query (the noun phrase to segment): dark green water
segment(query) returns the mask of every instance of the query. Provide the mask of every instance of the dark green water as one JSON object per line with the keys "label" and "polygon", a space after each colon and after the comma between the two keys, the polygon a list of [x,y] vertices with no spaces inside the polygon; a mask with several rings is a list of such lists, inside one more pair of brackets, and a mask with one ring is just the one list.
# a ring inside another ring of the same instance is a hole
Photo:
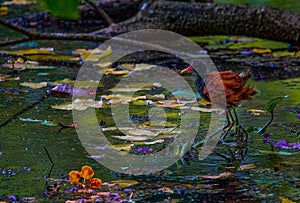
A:
{"label": "dark green water", "polygon": [[[94,160],[88,157],[89,155],[82,146],[75,131],[71,129],[66,129],[59,133],[57,127],[45,126],[39,123],[23,122],[18,118],[35,118],[68,124],[72,123],[72,115],[70,111],[56,110],[48,106],[71,100],[51,97],[47,97],[44,101],[13,119],[6,125],[0,128],[0,194],[5,196],[10,195],[16,195],[20,197],[32,196],[43,199],[43,192],[45,188],[46,178],[50,169],[50,162],[44,149],[46,146],[55,164],[50,177],[58,178],[62,175],[66,175],[71,170],[80,170],[82,165],[89,165],[93,167],[97,176],[106,181],[116,179],[109,169],[105,168]],[[299,136],[291,132],[289,127],[282,127],[284,122],[289,123],[296,123],[299,127],[299,120],[296,114],[286,110],[286,108],[296,106],[300,101],[300,78],[284,81],[267,81],[251,82],[259,92],[253,100],[245,102],[238,110],[241,122],[246,127],[250,126],[261,127],[269,118],[268,114],[256,116],[246,113],[249,108],[264,109],[264,104],[268,99],[279,96],[290,95],[290,99],[287,99],[276,107],[274,121],[279,123],[280,127],[271,126],[268,131],[274,134],[271,139],[277,140],[285,139],[291,142],[300,142]],[[270,146],[263,143],[259,135],[252,133],[250,137],[250,150],[243,164],[254,163],[258,166],[247,174],[241,173],[240,177],[243,182],[255,187],[265,180],[275,180],[279,182],[270,186],[266,193],[270,196],[271,202],[279,196],[288,196],[298,203],[300,199],[299,188],[291,186],[291,181],[300,179],[299,169],[300,165],[300,156],[298,152],[292,155],[280,155],[276,160],[283,160],[287,163],[287,167],[282,167],[279,172],[275,173],[269,155],[259,152],[259,150],[271,150]],[[45,94],[46,88],[35,90],[19,86],[20,80],[10,82],[0,82],[0,87],[13,87],[29,91],[24,95],[0,93],[0,125],[30,103],[36,101]],[[202,162],[194,158],[189,165],[173,166],[167,169],[174,176],[204,175],[210,172],[216,173],[220,172],[220,166],[224,161],[217,157],[211,156]],[[35,82],[52,81],[68,77],[74,79],[77,71],[74,67],[56,67],[56,70],[47,70],[50,76],[36,76],[40,71],[28,71],[20,73],[21,81],[31,80]],[[239,1],[238,2],[262,5],[266,4],[294,11],[299,11],[299,1]],[[75,48],[82,48],[84,44],[58,43],[53,45],[52,42],[45,45],[52,46],[57,46],[59,51],[69,47],[69,52]],[[203,136],[203,130],[201,130],[198,136]],[[253,192],[253,196],[262,194]],[[231,1],[233,4],[238,1]]]}

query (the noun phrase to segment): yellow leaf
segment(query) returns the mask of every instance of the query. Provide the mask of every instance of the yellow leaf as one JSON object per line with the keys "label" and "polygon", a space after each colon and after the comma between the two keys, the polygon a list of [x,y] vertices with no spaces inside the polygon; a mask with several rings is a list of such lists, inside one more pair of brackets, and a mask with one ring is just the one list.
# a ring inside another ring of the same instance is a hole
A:
{"label": "yellow leaf", "polygon": [[115,180],[110,182],[117,183],[120,187],[124,188],[132,186],[137,184],[139,183],[135,180]]}
{"label": "yellow leaf", "polygon": [[117,145],[112,145],[110,146],[111,148],[116,150],[119,151],[130,151],[132,146],[134,146],[134,144],[115,144]]}
{"label": "yellow leaf", "polygon": [[289,199],[281,197],[279,197],[279,198],[281,202],[282,203],[297,203]]}
{"label": "yellow leaf", "polygon": [[24,82],[19,84],[22,86],[26,86],[31,88],[36,89],[40,88],[45,87],[47,86],[47,82],[34,83],[32,82]]}
{"label": "yellow leaf", "polygon": [[0,7],[0,15],[6,15],[8,12],[8,7]]}
{"label": "yellow leaf", "polygon": [[255,109],[248,109],[248,113],[254,115],[266,114],[267,112],[263,110]]}
{"label": "yellow leaf", "polygon": [[9,68],[17,70],[21,71],[19,70],[25,70],[26,69],[24,64],[22,63],[8,63],[6,64],[2,64],[2,67],[5,68]]}
{"label": "yellow leaf", "polygon": [[253,51],[254,53],[259,54],[268,54],[272,52],[272,50],[270,49],[262,49],[254,48]]}
{"label": "yellow leaf", "polygon": [[10,1],[6,1],[2,4],[5,5],[27,5],[34,4],[37,2],[34,0],[14,0]]}
{"label": "yellow leaf", "polygon": [[15,51],[0,51],[0,53],[4,53],[5,54],[17,56],[32,55],[36,55],[40,54],[47,55],[52,55],[54,54],[53,49],[54,48],[42,48],[36,49],[37,48],[33,49],[23,49]]}
{"label": "yellow leaf", "polygon": [[136,141],[138,142],[132,142],[136,145],[151,145],[159,143],[163,143],[164,141],[164,139],[160,139],[158,140],[147,142],[142,142]]}
{"label": "yellow leaf", "polygon": [[276,51],[278,52],[273,52],[272,55],[274,57],[294,57],[295,56],[295,52],[283,51]]}
{"label": "yellow leaf", "polygon": [[207,108],[197,107],[191,107],[191,110],[196,111],[209,113],[214,112],[218,112],[222,110],[218,109]]}
{"label": "yellow leaf", "polygon": [[77,99],[72,102],[74,103],[68,102],[63,104],[57,105],[55,105],[51,106],[51,108],[63,110],[70,110],[74,109],[79,110],[85,110],[89,107],[96,108],[102,108],[102,102],[100,101],[96,101],[89,99],[88,100],[84,99]]}
{"label": "yellow leaf", "polygon": [[110,68],[111,69],[106,69],[104,73],[104,74],[115,75],[125,75],[129,73],[129,71],[127,70],[118,70]]}
{"label": "yellow leaf", "polygon": [[12,77],[9,75],[0,75],[0,82],[3,81],[9,81],[16,80],[20,80],[20,77],[15,77],[17,78]]}
{"label": "yellow leaf", "polygon": [[250,169],[256,168],[256,164],[246,164],[248,165],[243,165],[239,167],[239,170],[242,171]]}

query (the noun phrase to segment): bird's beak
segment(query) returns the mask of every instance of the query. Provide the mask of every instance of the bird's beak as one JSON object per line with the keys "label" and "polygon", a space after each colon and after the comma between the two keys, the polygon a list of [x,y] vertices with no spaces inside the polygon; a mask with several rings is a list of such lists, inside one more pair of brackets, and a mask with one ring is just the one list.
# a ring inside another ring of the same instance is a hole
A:
{"label": "bird's beak", "polygon": [[190,66],[184,69],[180,72],[180,74],[184,74],[194,72],[194,70],[192,66],[190,64]]}

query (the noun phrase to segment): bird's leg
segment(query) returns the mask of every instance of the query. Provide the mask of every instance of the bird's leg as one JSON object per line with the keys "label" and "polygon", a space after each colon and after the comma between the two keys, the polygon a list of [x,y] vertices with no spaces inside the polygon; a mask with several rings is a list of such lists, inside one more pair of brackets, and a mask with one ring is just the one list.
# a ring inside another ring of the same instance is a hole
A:
{"label": "bird's leg", "polygon": [[235,139],[237,143],[238,147],[236,152],[240,155],[242,161],[246,155],[248,150],[247,146],[248,138],[248,134],[246,130],[240,124],[234,107],[233,110],[235,121],[235,133],[236,137]]}
{"label": "bird's leg", "polygon": [[225,142],[225,140],[228,134],[234,125],[235,121],[234,123],[234,119],[231,113],[230,108],[227,108],[225,111],[227,122],[226,126],[222,129],[225,130],[226,128],[226,130],[223,134],[221,138],[221,140],[224,144]]}

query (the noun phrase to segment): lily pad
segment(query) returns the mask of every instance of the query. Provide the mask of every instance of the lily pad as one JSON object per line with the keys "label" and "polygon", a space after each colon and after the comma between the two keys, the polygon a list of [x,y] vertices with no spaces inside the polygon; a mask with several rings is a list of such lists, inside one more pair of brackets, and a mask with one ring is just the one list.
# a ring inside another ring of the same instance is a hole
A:
{"label": "lily pad", "polygon": [[63,110],[74,110],[72,109],[79,110],[85,110],[90,107],[95,108],[102,108],[102,101],[95,101],[88,99],[90,100],[82,99],[76,99],[73,103],[69,102],[63,104],[57,105],[55,105],[51,106],[51,108]]}
{"label": "lily pad", "polygon": [[31,88],[36,89],[48,86],[48,83],[46,82],[35,83],[31,82],[24,82],[19,84],[22,86],[26,86]]}
{"label": "lily pad", "polygon": [[122,188],[124,188],[132,186],[138,184],[138,181],[134,180],[114,180],[110,182],[116,183]]}

